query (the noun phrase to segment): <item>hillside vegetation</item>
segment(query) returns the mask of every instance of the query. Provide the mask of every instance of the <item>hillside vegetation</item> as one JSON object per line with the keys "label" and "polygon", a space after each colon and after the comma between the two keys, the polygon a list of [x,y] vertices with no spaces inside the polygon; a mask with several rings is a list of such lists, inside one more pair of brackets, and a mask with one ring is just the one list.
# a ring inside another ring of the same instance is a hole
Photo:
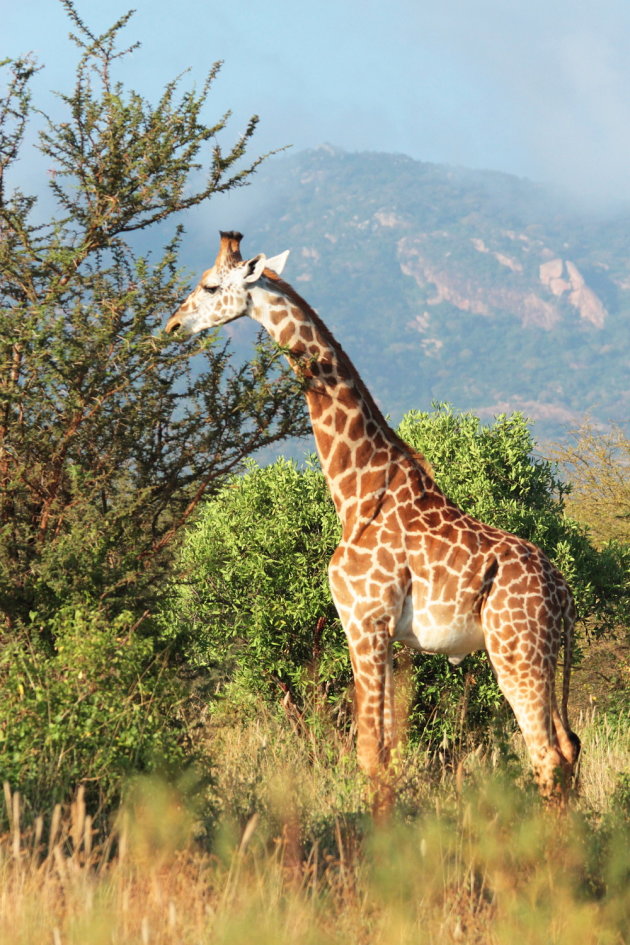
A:
{"label": "hillside vegetation", "polygon": [[[587,411],[594,423],[627,422],[630,404],[627,380],[630,369],[627,326],[630,315],[630,210],[603,215],[580,209],[542,186],[507,175],[423,163],[401,155],[345,152],[326,147],[270,160],[257,173],[248,192],[248,208],[235,221],[245,234],[245,253],[292,251],[286,277],[314,305],[345,347],[385,411],[399,421],[404,411],[444,400],[486,418],[515,408],[536,421],[537,440],[557,439]],[[191,259],[200,271],[208,266],[206,232],[192,247]]]}

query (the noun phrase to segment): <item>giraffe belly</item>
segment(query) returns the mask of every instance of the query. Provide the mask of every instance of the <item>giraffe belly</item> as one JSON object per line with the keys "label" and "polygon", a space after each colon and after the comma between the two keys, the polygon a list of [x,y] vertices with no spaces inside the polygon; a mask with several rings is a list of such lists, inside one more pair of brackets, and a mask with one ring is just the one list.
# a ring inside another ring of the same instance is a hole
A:
{"label": "giraffe belly", "polygon": [[453,665],[457,665],[467,655],[475,650],[485,649],[485,641],[479,620],[472,614],[458,613],[454,607],[440,603],[429,604],[421,608],[414,610],[412,599],[409,595],[404,602],[400,617],[396,625],[393,639],[404,643],[423,652],[445,654]]}

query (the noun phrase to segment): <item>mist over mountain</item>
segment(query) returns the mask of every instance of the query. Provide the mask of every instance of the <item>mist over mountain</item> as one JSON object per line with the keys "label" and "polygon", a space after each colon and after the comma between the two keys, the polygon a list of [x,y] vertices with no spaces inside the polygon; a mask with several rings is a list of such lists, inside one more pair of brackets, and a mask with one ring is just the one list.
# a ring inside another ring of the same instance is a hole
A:
{"label": "mist over mountain", "polygon": [[[629,419],[630,213],[627,207],[603,214],[577,209],[561,194],[514,176],[419,162],[399,154],[347,153],[327,146],[267,161],[241,196],[237,219],[226,222],[226,227],[243,229],[243,254],[291,252],[284,275],[320,314],[351,357],[385,413],[396,423],[409,408],[430,409],[433,401],[446,401],[484,417],[518,409],[535,421],[534,432],[538,441],[561,437],[587,413],[596,423],[625,422]],[[239,322],[231,331],[239,353],[250,350],[252,330]],[[207,231],[197,257],[186,260],[201,271],[209,265]]]}

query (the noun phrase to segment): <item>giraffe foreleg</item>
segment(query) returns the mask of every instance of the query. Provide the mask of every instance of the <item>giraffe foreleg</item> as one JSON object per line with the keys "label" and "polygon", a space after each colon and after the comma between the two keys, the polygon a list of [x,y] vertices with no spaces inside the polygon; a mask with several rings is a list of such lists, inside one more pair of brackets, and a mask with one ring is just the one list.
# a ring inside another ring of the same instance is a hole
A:
{"label": "giraffe foreleg", "polygon": [[359,637],[351,631],[348,636],[355,687],[355,705],[357,732],[357,752],[360,766],[370,776],[389,765],[393,745],[393,693],[391,659],[391,644],[387,632],[362,631]]}

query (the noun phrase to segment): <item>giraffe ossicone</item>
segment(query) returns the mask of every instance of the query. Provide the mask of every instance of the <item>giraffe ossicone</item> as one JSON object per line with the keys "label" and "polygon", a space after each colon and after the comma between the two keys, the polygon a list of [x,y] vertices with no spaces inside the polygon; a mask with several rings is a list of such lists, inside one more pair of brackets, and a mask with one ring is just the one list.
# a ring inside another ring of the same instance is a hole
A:
{"label": "giraffe ossicone", "polygon": [[[166,331],[198,332],[246,315],[256,320],[285,350],[292,366],[302,376],[318,454],[342,527],[342,538],[330,562],[329,577],[332,594],[348,640],[354,678],[359,763],[374,783],[376,804],[391,795],[387,771],[396,742],[392,643],[399,640],[421,651],[444,654],[455,664],[475,650],[486,650],[501,689],[514,712],[526,744],[542,795],[563,802],[570,790],[580,749],[579,739],[570,729],[567,713],[572,637],[576,612],[566,580],[538,547],[523,539],[480,522],[465,514],[443,494],[433,479],[430,465],[390,428],[347,355],[314,310],[280,276],[289,253],[241,259],[239,232],[222,233],[217,260],[166,325]],[[560,645],[564,644],[562,700],[558,705],[555,677]]]}

